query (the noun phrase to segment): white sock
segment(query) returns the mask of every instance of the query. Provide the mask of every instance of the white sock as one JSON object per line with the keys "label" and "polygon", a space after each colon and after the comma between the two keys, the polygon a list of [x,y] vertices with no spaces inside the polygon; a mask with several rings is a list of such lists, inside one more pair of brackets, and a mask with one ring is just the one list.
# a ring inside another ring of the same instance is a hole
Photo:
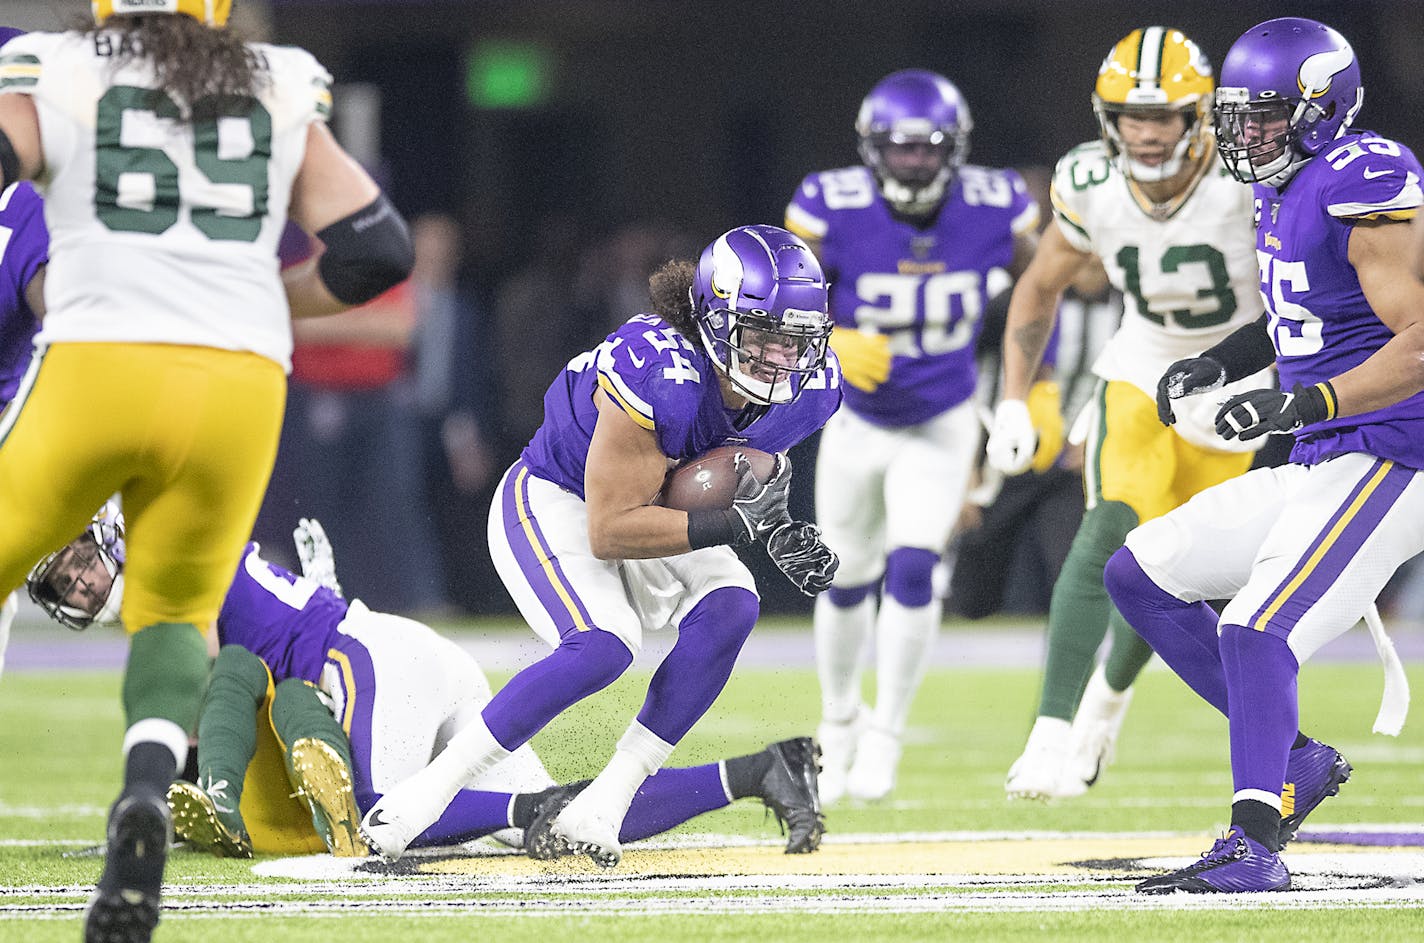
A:
{"label": "white sock", "polygon": [[616,813],[619,823],[625,815],[632,799],[643,782],[666,762],[674,747],[635,720],[620,739],[613,755],[605,767],[578,798]]}
{"label": "white sock", "polygon": [[3,671],[4,659],[10,636],[10,629],[18,610],[17,594],[13,591],[0,606],[0,671]]}
{"label": "white sock", "polygon": [[481,717],[477,717],[451,738],[443,751],[434,758],[423,773],[433,785],[438,785],[442,791],[448,793],[447,803],[463,786],[508,757],[510,753],[494,737]]}
{"label": "white sock", "polygon": [[873,721],[876,726],[898,737],[903,734],[913,698],[924,676],[927,659],[939,626],[943,604],[936,598],[923,607],[907,607],[887,595],[881,602],[876,628],[877,657],[876,696]]}
{"label": "white sock", "polygon": [[189,744],[188,734],[177,724],[172,721],[161,718],[146,718],[135,723],[126,731],[122,748],[125,758],[135,745],[146,742],[157,742],[167,747],[173,754],[175,763],[174,776],[185,767]]}
{"label": "white sock", "polygon": [[846,608],[836,606],[823,594],[817,598],[814,609],[814,630],[817,670],[820,683],[823,718],[831,722],[847,723],[855,719],[861,704],[861,675],[865,649],[875,618],[875,599],[873,594],[855,606]]}

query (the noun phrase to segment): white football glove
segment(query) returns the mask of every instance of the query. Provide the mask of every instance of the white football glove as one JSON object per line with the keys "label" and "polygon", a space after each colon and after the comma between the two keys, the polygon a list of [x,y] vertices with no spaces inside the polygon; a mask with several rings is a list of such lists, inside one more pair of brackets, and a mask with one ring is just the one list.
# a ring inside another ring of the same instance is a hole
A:
{"label": "white football glove", "polygon": [[1005,399],[1000,402],[996,409],[986,449],[989,465],[1004,475],[1017,475],[1029,469],[1036,450],[1038,437],[1027,405],[1023,400]]}
{"label": "white football glove", "polygon": [[333,549],[322,525],[315,519],[301,518],[293,533],[294,541],[304,576],[333,591],[339,596],[343,595],[335,570]]}

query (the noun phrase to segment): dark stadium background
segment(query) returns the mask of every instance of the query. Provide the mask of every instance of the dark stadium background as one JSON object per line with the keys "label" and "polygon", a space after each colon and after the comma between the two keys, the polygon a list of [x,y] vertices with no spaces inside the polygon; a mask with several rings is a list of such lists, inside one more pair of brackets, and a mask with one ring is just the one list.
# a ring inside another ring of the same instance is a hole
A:
{"label": "dark stadium background", "polygon": [[[941,71],[959,85],[974,114],[971,161],[997,166],[1050,165],[1070,147],[1097,134],[1088,99],[1099,63],[1112,44],[1133,27],[1158,23],[1178,27],[1199,43],[1216,66],[1235,37],[1258,21],[1280,15],[1312,16],[1333,25],[1352,41],[1362,61],[1367,97],[1358,123],[1417,147],[1424,146],[1424,68],[1418,45],[1424,33],[1424,3],[1417,0],[1258,0],[1157,2],[1037,0],[817,0],[541,0],[474,2],[347,0],[235,0],[235,22],[312,51],[337,77],[337,106],[356,83],[379,116],[368,135],[383,183],[408,217],[439,211],[457,218],[465,236],[462,283],[486,315],[506,279],[558,251],[557,266],[628,226],[657,225],[680,236],[669,243],[695,249],[732,225],[780,221],[787,199],[804,173],[856,162],[853,120],[862,95],[885,73],[911,65]],[[529,310],[516,329],[485,333],[471,369],[541,370],[602,337],[601,325],[569,328],[570,311]],[[447,553],[448,599],[476,612],[509,611],[510,604],[488,563],[479,510]],[[50,28],[88,14],[82,0],[7,0],[0,21],[27,28]],[[488,383],[484,406],[501,467],[517,454],[524,432],[505,418],[511,406],[495,381]],[[806,604],[779,576],[760,579],[769,609],[806,611]],[[808,513],[813,452],[805,447],[792,454],[803,476],[799,509]],[[492,80],[506,83],[491,96],[470,88]]]}

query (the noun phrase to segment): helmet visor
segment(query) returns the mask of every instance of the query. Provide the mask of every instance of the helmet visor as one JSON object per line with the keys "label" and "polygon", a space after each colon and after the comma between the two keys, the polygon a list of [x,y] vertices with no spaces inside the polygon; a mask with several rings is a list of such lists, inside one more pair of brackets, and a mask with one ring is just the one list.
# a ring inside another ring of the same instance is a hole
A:
{"label": "helmet visor", "polygon": [[1285,99],[1270,99],[1240,102],[1218,101],[1215,111],[1219,149],[1226,164],[1238,178],[1251,182],[1263,180],[1275,173],[1289,158],[1288,152],[1301,119],[1317,120],[1320,110],[1314,103],[1301,103]]}

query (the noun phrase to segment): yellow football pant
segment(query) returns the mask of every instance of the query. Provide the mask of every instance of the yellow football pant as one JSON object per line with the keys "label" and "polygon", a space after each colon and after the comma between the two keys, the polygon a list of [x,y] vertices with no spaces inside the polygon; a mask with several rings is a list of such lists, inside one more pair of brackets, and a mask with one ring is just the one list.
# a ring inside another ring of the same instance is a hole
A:
{"label": "yellow football pant", "polygon": [[130,634],[155,623],[191,623],[202,628],[214,622],[251,531],[274,462],[283,415],[286,381],[280,365],[252,353],[168,344],[63,343],[38,353],[15,401],[0,418],[0,588],[0,597],[19,586],[37,559],[75,538],[109,495],[121,493],[127,528],[123,621]]}
{"label": "yellow football pant", "polygon": [[1244,473],[1250,466],[1255,454],[1219,451],[1192,444],[1159,422],[1154,401],[1130,382],[1112,381],[1099,385],[1098,415],[1087,442],[1085,482],[1089,507],[1104,501],[1122,502],[1137,512],[1138,524],[1159,517],[1186,502],[1198,492]]}

